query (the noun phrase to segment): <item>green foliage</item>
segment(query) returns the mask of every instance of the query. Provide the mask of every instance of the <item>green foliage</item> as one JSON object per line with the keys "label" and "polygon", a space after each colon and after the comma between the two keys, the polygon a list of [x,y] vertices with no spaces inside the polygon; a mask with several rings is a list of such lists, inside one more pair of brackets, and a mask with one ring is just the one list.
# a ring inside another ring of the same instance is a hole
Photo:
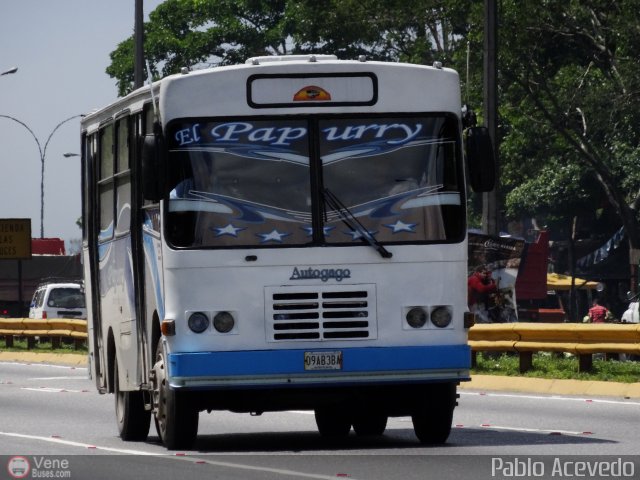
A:
{"label": "green foliage", "polygon": [[[225,65],[241,63],[249,57],[254,56],[289,53],[287,41],[290,35],[289,29],[291,24],[285,16],[285,0],[167,0],[151,12],[149,22],[145,23],[145,58],[149,61],[153,75],[162,77],[179,72],[182,67],[192,68],[202,64],[215,65]],[[112,64],[107,68],[107,73],[118,80],[119,95],[124,95],[132,90],[134,57],[133,36],[118,45],[117,49],[111,53]]]}
{"label": "green foliage", "polygon": [[50,340],[42,340],[36,341],[33,349],[28,349],[27,339],[22,338],[14,339],[14,343],[13,347],[0,346],[0,351],[21,352],[44,353],[74,354],[83,355],[87,355],[87,349],[86,345],[76,348],[74,341],[66,340],[62,341],[59,348],[53,349],[52,344]]}
{"label": "green foliage", "polygon": [[[511,217],[543,215],[554,220],[565,220],[564,216],[573,216],[583,211],[591,209],[594,196],[589,184],[589,179],[583,168],[572,162],[551,161],[537,170],[537,174],[526,181],[514,187],[507,196],[505,208]],[[558,208],[558,202],[562,199],[562,210]]]}
{"label": "green foliage", "polygon": [[578,359],[572,355],[560,356],[550,353],[537,353],[533,355],[533,369],[523,374],[519,373],[519,360],[517,355],[503,354],[499,356],[479,353],[477,357],[477,366],[471,374],[505,375],[510,376],[522,376],[534,378],[563,379],[606,381],[629,383],[634,383],[640,381],[640,363],[635,361],[627,361],[605,360],[603,356],[594,358],[592,372],[578,372]]}
{"label": "green foliage", "polygon": [[[155,77],[178,72],[183,67],[196,68],[201,65],[225,65],[241,63],[253,56],[294,53],[330,53],[346,59],[353,59],[365,54],[369,59],[431,64],[436,59],[448,65],[464,65],[464,39],[469,29],[468,16],[472,6],[479,3],[460,0],[448,2],[446,9],[439,0],[417,0],[410,2],[399,0],[198,0],[167,0],[154,10],[145,26],[145,54]],[[108,74],[117,79],[119,94],[124,95],[132,90],[134,45],[132,37],[120,43],[111,56],[112,63],[107,69]]]}
{"label": "green foliage", "polygon": [[637,43],[632,40],[638,33],[639,10],[629,2],[548,0],[544,2],[521,2],[511,0],[502,2],[500,39],[501,97],[503,121],[505,125],[501,156],[508,214],[513,216],[525,213],[532,215],[552,214],[557,218],[569,216],[578,207],[591,204],[593,209],[602,203],[603,195],[615,209],[635,242],[637,220],[631,208],[638,202],[639,178],[633,163],[638,157],[638,134],[640,93],[638,79],[639,68]]}
{"label": "green foliage", "polygon": [[341,58],[355,58],[362,53],[373,59],[428,64],[436,60],[451,64],[454,55],[469,29],[467,15],[473,2],[451,1],[445,7],[442,2],[433,0],[415,0],[411,2],[400,0],[302,0],[288,3],[290,11],[294,12],[298,27],[293,39],[306,49],[320,49],[337,55]]}

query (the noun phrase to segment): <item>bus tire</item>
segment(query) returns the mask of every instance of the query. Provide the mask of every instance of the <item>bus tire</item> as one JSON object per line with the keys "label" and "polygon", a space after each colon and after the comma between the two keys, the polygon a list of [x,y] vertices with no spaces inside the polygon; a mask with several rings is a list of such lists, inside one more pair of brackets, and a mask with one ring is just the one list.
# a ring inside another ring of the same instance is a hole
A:
{"label": "bus tire", "polygon": [[114,388],[116,419],[120,436],[122,440],[129,441],[145,441],[149,433],[151,412],[145,409],[144,399],[142,391],[121,391],[119,385],[119,373],[117,359],[114,363]]}
{"label": "bus tire", "polygon": [[415,433],[421,443],[430,445],[443,444],[447,441],[450,433],[453,417],[453,412],[456,405],[456,384],[452,383],[446,383],[442,384],[434,384],[427,387],[421,392],[420,399],[412,415],[412,420]]}
{"label": "bus tire", "polygon": [[332,407],[323,407],[315,409],[315,418],[318,430],[321,436],[329,438],[340,438],[348,436],[351,428],[351,421],[347,413],[341,410],[339,407],[334,406]]}
{"label": "bus tire", "polygon": [[379,436],[383,435],[387,425],[388,417],[382,413],[370,412],[365,411],[361,414],[357,414],[353,420],[353,428],[357,436]]}
{"label": "bus tire", "polygon": [[154,366],[154,372],[155,382],[153,395],[154,399],[154,409],[156,429],[161,440],[167,449],[185,449],[192,446],[197,436],[199,412],[189,401],[184,392],[176,391],[170,387],[166,373],[166,355],[160,342],[156,354],[156,362]]}

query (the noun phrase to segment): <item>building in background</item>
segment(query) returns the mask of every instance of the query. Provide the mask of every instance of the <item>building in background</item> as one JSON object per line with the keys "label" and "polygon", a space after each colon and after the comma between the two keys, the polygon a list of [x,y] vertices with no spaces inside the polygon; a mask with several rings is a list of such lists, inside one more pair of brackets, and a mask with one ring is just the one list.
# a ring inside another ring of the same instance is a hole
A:
{"label": "building in background", "polygon": [[38,284],[44,279],[52,277],[71,280],[77,280],[82,278],[82,269],[80,255],[66,255],[64,240],[57,238],[39,238],[32,240],[32,258],[28,260],[0,260],[0,317],[18,318],[28,316],[29,303]]}

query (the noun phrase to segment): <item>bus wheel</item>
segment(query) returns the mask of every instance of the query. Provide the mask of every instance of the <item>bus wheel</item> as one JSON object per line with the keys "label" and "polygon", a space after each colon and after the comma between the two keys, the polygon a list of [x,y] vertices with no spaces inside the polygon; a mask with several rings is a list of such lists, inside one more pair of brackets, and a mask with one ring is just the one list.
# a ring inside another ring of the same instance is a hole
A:
{"label": "bus wheel", "polygon": [[147,438],[150,426],[150,418],[151,412],[145,409],[143,395],[143,391],[121,391],[119,385],[119,372],[117,360],[114,365],[114,385],[115,407],[117,423],[120,437],[126,441],[142,441]]}
{"label": "bus wheel", "polygon": [[433,384],[421,391],[420,398],[412,415],[412,419],[415,433],[421,443],[426,444],[441,444],[445,443],[450,433],[453,416],[453,412],[456,404],[456,386],[453,382],[444,384]]}
{"label": "bus wheel", "polygon": [[387,425],[388,417],[381,413],[369,412],[358,413],[353,420],[353,426],[355,433],[359,436],[378,436],[383,435]]}
{"label": "bus wheel", "polygon": [[327,407],[317,408],[315,411],[315,418],[319,433],[324,437],[337,438],[345,437],[349,434],[351,427],[351,422],[348,415],[338,407]]}
{"label": "bus wheel", "polygon": [[156,354],[156,362],[154,366],[154,387],[153,396],[156,430],[166,448],[171,449],[189,448],[194,442],[197,436],[199,412],[189,402],[184,393],[171,389],[167,377],[166,364],[166,355],[160,342]]}

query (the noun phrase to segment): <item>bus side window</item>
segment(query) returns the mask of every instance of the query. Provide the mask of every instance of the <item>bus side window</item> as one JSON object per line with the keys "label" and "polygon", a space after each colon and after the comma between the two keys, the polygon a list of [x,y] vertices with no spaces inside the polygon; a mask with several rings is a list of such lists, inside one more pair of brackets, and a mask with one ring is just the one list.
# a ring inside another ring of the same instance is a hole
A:
{"label": "bus side window", "polygon": [[116,219],[115,231],[116,235],[120,235],[128,233],[131,226],[131,185],[130,152],[129,144],[130,136],[130,120],[128,116],[118,120],[116,129],[117,135],[117,147],[115,188],[116,192]]}
{"label": "bus side window", "polygon": [[98,182],[100,219],[98,241],[104,241],[113,238],[114,228],[114,153],[113,149],[114,131],[113,124],[111,123],[101,129],[99,137],[99,178]]}

